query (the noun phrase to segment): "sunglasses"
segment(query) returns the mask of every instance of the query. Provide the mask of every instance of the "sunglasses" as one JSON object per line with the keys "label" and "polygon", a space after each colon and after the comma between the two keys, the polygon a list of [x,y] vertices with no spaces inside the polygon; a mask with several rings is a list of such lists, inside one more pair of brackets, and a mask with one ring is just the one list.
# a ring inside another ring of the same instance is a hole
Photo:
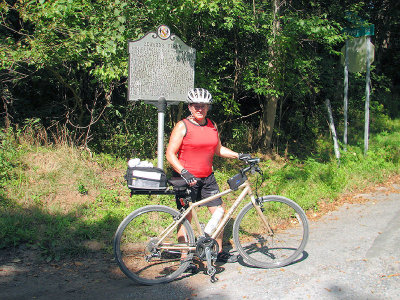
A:
{"label": "sunglasses", "polygon": [[206,109],[210,106],[207,104],[200,104],[196,103],[194,104],[190,104],[190,106],[197,110],[202,109]]}

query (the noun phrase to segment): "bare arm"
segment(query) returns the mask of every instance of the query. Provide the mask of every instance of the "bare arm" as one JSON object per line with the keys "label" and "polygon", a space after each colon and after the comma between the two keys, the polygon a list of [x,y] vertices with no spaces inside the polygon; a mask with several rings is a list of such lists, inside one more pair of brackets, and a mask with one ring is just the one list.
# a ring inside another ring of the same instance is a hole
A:
{"label": "bare arm", "polygon": [[182,120],[176,124],[176,125],[173,130],[170,137],[166,152],[166,158],[171,165],[174,170],[180,174],[183,168],[182,164],[180,162],[177,157],[177,154],[182,143],[182,141],[186,133],[186,128]]}
{"label": "bare arm", "polygon": [[220,140],[219,140],[215,153],[217,155],[226,158],[238,158],[240,154],[226,147],[222,146]]}

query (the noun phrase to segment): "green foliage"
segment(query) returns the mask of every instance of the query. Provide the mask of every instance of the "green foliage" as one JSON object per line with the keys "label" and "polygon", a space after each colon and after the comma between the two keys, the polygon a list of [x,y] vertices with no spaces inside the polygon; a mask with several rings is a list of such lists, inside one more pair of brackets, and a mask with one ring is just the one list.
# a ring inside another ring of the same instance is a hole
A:
{"label": "green foliage", "polygon": [[13,169],[16,165],[18,160],[18,150],[11,131],[1,130],[0,133],[0,197],[2,197],[3,189],[5,185],[13,176]]}
{"label": "green foliage", "polygon": [[143,103],[136,103],[133,105],[124,105],[116,106],[110,105],[108,110],[105,114],[103,120],[99,121],[99,126],[95,128],[95,133],[99,138],[89,144],[91,148],[100,153],[108,153],[123,158],[138,157],[142,159],[150,159],[156,156],[157,142],[157,111],[155,107],[147,105]]}
{"label": "green foliage", "polygon": [[86,195],[88,194],[88,190],[87,189],[83,184],[79,184],[78,187],[78,192],[82,195]]}
{"label": "green foliage", "polygon": [[346,152],[341,152],[340,165],[332,156],[330,161],[324,163],[311,158],[302,161],[294,160],[286,162],[284,166],[270,166],[271,161],[266,163],[267,168],[266,181],[262,190],[262,194],[275,194],[284,195],[296,201],[305,209],[317,208],[320,200],[333,201],[340,195],[344,193],[362,188],[369,185],[380,183],[386,179],[389,174],[399,174],[400,170],[399,158],[400,156],[399,151],[400,147],[399,123],[398,121],[390,123],[391,134],[386,131],[372,137],[370,141],[370,148],[367,156],[363,156],[363,148],[355,146],[350,146]]}
{"label": "green foliage", "polygon": [[[383,4],[378,1],[297,1],[281,2],[275,15],[271,1],[217,0],[197,1],[189,0],[117,1],[57,0],[52,1],[2,1],[0,8],[0,91],[6,110],[4,121],[22,127],[25,120],[40,120],[40,126],[46,131],[46,140],[57,143],[61,137],[75,144],[120,157],[126,157],[133,151],[137,157],[150,158],[155,156],[156,126],[156,109],[142,104],[128,106],[126,100],[128,67],[126,45],[128,40],[138,39],[161,24],[170,25],[171,31],[196,50],[196,86],[206,87],[213,93],[215,104],[211,115],[217,123],[232,121],[227,127],[225,141],[231,144],[246,140],[248,144],[239,146],[265,152],[270,149],[257,149],[259,142],[256,137],[262,127],[263,121],[261,117],[269,100],[275,97],[278,102],[275,116],[273,147],[279,152],[287,150],[296,155],[319,151],[317,140],[329,134],[323,104],[326,98],[331,100],[338,126],[342,126],[342,113],[343,69],[339,63],[340,50],[346,37],[341,33],[343,28],[352,25],[344,12],[349,12],[376,25],[377,36],[374,41],[376,51],[372,79],[372,101],[378,121],[384,113],[396,118],[400,111],[398,96],[398,71],[394,62],[399,60],[398,53],[387,37],[398,31],[398,6],[394,0],[387,1]],[[355,135],[363,131],[358,122],[363,112],[364,74],[351,74],[349,95],[350,111],[350,128]],[[176,110],[171,110],[168,120],[168,127],[176,123]],[[231,127],[235,136],[228,138]]]}
{"label": "green foliage", "polygon": [[[12,5],[4,4],[3,8],[9,13],[15,13],[21,21],[21,28],[17,30],[28,35],[21,35],[15,45],[11,44],[6,45],[9,51],[8,61],[2,61],[4,63],[22,60],[38,68],[56,66],[63,62],[74,62],[77,69],[88,69],[101,82],[110,82],[125,73],[126,63],[116,58],[115,54],[123,52],[127,37],[126,24],[126,18],[123,13],[126,9],[127,3],[119,1],[111,3],[107,1],[99,1],[94,2],[82,0],[58,0],[56,1],[45,1],[41,3],[20,1]],[[3,21],[13,26],[11,19]]]}

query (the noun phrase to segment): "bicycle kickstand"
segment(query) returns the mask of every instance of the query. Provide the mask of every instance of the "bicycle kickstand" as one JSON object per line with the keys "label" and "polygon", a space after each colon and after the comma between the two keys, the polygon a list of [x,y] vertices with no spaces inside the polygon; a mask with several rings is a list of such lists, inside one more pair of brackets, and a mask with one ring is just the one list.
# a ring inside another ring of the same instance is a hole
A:
{"label": "bicycle kickstand", "polygon": [[206,247],[205,250],[206,257],[207,263],[207,273],[210,277],[211,284],[212,283],[214,283],[219,280],[217,279],[219,278],[215,277],[216,272],[216,268],[212,265],[211,252],[211,251],[210,247]]}

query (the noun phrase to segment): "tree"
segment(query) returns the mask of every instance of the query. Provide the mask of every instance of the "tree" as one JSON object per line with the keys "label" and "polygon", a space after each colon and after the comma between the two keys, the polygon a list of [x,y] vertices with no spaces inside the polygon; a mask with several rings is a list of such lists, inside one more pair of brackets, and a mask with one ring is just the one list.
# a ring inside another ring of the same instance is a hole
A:
{"label": "tree", "polygon": [[[268,65],[268,74],[270,78],[270,84],[268,88],[274,91],[278,91],[278,84],[280,71],[279,70],[280,51],[278,43],[279,37],[281,33],[280,16],[281,0],[271,0],[272,20],[272,28],[271,41],[268,50],[268,55],[270,58]],[[278,100],[278,93],[269,93],[269,96],[265,100],[262,106],[262,116],[259,128],[259,136],[261,140],[261,144],[263,147],[270,148],[275,122]]]}
{"label": "tree", "polygon": [[[18,80],[24,78],[30,80],[30,85],[37,86],[35,77],[45,78],[52,92],[58,95],[57,99],[46,99],[53,102],[53,112],[62,113],[58,116],[48,115],[48,108],[44,111],[42,117],[60,121],[65,125],[74,128],[86,146],[89,139],[91,127],[101,116],[105,109],[111,102],[112,92],[126,73],[125,44],[127,37],[126,19],[122,13],[128,4],[118,1],[112,2],[106,1],[64,0],[35,2],[27,1],[3,2],[1,8],[1,28],[2,32],[1,53],[1,67],[3,76],[7,75],[7,82],[22,82]],[[30,98],[28,106],[36,107],[40,99]],[[44,95],[37,95],[43,100]],[[14,89],[16,95],[20,92]]]}
{"label": "tree", "polygon": [[[313,147],[312,141],[326,129],[325,120],[319,109],[326,98],[331,98],[334,114],[341,110],[342,70],[338,63],[343,40],[342,27],[347,26],[343,11],[358,12],[376,26],[376,73],[372,74],[374,91],[385,105],[393,107],[392,113],[399,111],[387,90],[398,85],[398,74],[395,63],[398,59],[392,36],[398,31],[398,3],[393,0],[354,1],[342,0],[329,1],[321,0],[312,1],[296,0],[139,0],[94,1],[85,0],[23,1],[3,0],[0,7],[0,81],[5,123],[21,123],[27,118],[39,118],[49,130],[60,127],[76,142],[107,151],[117,152],[119,145],[126,150],[134,143],[138,150],[150,141],[139,137],[146,135],[154,125],[154,111],[137,104],[129,107],[126,102],[127,53],[126,48],[128,39],[137,39],[164,23],[187,44],[196,49],[196,86],[208,87],[215,99],[214,118],[220,125],[221,130],[234,129],[236,136],[222,135],[223,139],[231,139],[233,143],[248,140],[249,149],[266,151],[281,144]],[[170,112],[171,122],[176,119],[176,112],[174,108]],[[363,99],[355,99],[355,108]],[[151,122],[145,126],[137,126],[141,122]]]}

